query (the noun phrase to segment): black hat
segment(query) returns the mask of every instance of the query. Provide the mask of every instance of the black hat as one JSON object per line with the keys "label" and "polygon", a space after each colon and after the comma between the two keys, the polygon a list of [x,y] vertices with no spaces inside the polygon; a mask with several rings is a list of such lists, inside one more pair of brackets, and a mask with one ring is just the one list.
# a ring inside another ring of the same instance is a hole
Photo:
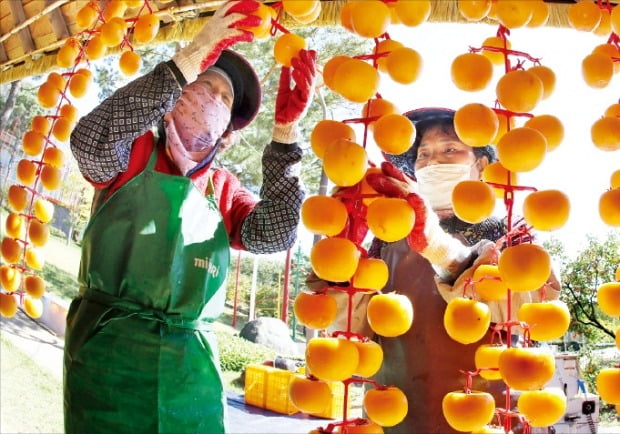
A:
{"label": "black hat", "polygon": [[[445,125],[454,128],[454,119],[455,111],[447,108],[432,107],[416,109],[403,113],[403,115],[409,118],[416,128],[416,137],[411,147],[403,153],[398,155],[386,154],[384,155],[387,160],[391,162],[401,170],[410,176],[415,177],[415,162],[417,158],[417,152],[421,139],[424,135],[427,129],[440,125]],[[473,147],[474,153],[478,159],[483,156],[487,156],[490,162],[498,160],[491,144],[484,147]]]}
{"label": "black hat", "polygon": [[233,130],[239,130],[250,124],[257,114],[259,110],[262,96],[260,82],[254,70],[247,60],[240,55],[230,50],[224,50],[219,57],[214,66],[225,72],[231,80],[233,86],[234,96],[231,121]]}

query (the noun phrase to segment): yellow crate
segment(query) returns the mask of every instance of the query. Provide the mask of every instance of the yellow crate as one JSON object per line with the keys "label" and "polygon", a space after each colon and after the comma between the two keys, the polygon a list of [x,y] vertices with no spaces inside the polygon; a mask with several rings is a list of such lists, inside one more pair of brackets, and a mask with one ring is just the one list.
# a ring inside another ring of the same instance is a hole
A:
{"label": "yellow crate", "polygon": [[[290,383],[297,373],[264,365],[247,365],[245,375],[245,403],[283,414],[291,415],[300,411],[290,401],[289,393]],[[328,385],[332,394],[331,400],[328,406],[321,413],[312,413],[311,415],[319,418],[336,419],[342,418],[343,414],[344,392],[344,383],[337,381],[325,381]],[[351,406],[351,401],[349,398],[347,408],[349,413]]]}
{"label": "yellow crate", "polygon": [[247,365],[245,372],[245,383],[244,387],[245,395],[245,403],[253,405],[261,408],[265,408],[265,402],[267,383],[267,370],[274,370],[275,368],[263,365]]}
{"label": "yellow crate", "polygon": [[300,411],[292,404],[289,395],[289,387],[295,373],[290,371],[277,369],[267,373],[267,390],[265,402],[265,408],[279,413],[291,415]]}
{"label": "yellow crate", "polygon": [[263,365],[247,365],[245,375],[245,402],[258,407],[267,409],[284,414],[293,414],[299,411],[292,403],[289,397],[289,386],[294,373],[290,371],[283,370],[269,366]]}

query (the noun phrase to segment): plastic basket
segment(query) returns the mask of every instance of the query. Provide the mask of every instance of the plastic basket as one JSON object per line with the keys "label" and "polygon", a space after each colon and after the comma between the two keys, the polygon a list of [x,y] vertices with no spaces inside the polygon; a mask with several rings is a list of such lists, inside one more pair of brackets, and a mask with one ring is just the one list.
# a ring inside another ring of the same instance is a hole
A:
{"label": "plastic basket", "polygon": [[277,369],[276,370],[267,372],[267,389],[265,401],[265,408],[276,412],[289,415],[299,412],[299,411],[292,403],[289,396],[289,387],[295,373],[290,371]]}
{"label": "plastic basket", "polygon": [[245,403],[284,414],[293,414],[299,411],[292,403],[289,397],[289,385],[295,373],[265,365],[247,365],[245,373]]}
{"label": "plastic basket", "polygon": [[245,383],[244,387],[245,397],[245,402],[248,404],[263,408],[265,407],[265,402],[267,387],[267,371],[277,369],[264,365],[247,365],[245,372]]}

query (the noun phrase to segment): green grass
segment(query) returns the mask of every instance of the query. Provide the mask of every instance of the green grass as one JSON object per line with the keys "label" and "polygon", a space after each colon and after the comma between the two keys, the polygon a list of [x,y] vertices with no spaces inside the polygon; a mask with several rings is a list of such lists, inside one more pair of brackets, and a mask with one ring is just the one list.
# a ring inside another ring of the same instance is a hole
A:
{"label": "green grass", "polygon": [[0,386],[0,433],[63,433],[62,388],[62,382],[45,371],[21,350],[12,344],[7,337],[0,333],[0,364],[2,368]]}

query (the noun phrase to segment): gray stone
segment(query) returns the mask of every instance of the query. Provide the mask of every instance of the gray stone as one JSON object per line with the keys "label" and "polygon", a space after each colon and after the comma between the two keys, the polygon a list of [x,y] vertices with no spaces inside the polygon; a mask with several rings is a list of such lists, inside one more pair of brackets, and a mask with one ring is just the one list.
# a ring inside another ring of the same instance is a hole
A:
{"label": "gray stone", "polygon": [[298,346],[291,337],[291,332],[288,326],[280,319],[268,317],[260,317],[245,324],[239,334],[239,336],[252,342],[260,344],[269,348],[284,356],[299,356],[299,351]]}

